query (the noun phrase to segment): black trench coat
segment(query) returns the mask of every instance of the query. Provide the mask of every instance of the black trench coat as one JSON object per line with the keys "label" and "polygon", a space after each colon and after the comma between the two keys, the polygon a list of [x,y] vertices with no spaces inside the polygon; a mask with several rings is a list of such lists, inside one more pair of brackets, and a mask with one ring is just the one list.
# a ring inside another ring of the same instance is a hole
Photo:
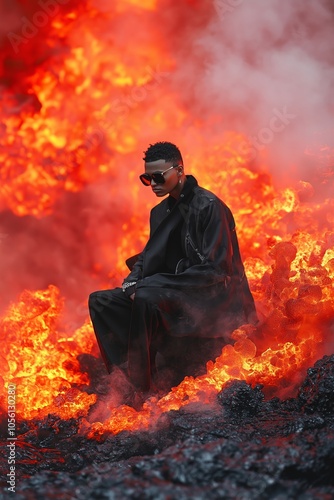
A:
{"label": "black trench coat", "polygon": [[[104,295],[103,326],[97,317],[97,295],[92,294],[90,298],[91,317],[103,357],[109,370],[112,364],[118,364],[126,360],[125,349],[129,366],[129,375],[134,384],[144,389],[148,389],[154,366],[154,360],[157,352],[168,353],[182,364],[189,353],[204,362],[212,359],[213,354],[206,354],[203,345],[209,339],[215,339],[218,350],[213,355],[218,355],[223,345],[230,341],[230,333],[242,324],[256,321],[255,307],[241,259],[233,215],[228,207],[217,196],[199,186],[194,176],[188,176],[180,197],[172,207],[170,196],[152,209],[150,217],[150,237],[143,251],[137,256],[127,261],[131,271],[123,283],[124,294],[119,288],[109,292],[111,296]],[[123,351],[119,346],[123,331]],[[136,298],[132,301],[128,296],[134,292]],[[108,322],[108,330],[101,331]],[[121,326],[121,315],[125,319]],[[124,307],[122,315],[118,313]]]}
{"label": "black trench coat", "polygon": [[[221,337],[223,332],[214,328],[215,320],[219,318],[221,327],[228,332],[243,323],[256,319],[254,302],[248,284],[240,254],[234,219],[230,209],[214,194],[198,186],[196,179],[192,176],[188,176],[181,196],[171,211],[169,207],[168,198],[152,209],[150,219],[150,238],[144,250],[138,257],[124,283],[136,282],[134,289],[149,288],[153,293],[156,288],[170,289],[172,292],[181,291],[187,294],[191,308],[195,305],[205,312],[204,329],[199,329],[196,336],[208,336],[208,326],[211,325],[210,336]],[[174,229],[181,223],[181,235],[184,257],[168,265],[175,268],[168,272],[161,272],[169,257],[169,249],[173,247]],[[169,335],[187,334],[182,324],[178,324],[169,330]]]}

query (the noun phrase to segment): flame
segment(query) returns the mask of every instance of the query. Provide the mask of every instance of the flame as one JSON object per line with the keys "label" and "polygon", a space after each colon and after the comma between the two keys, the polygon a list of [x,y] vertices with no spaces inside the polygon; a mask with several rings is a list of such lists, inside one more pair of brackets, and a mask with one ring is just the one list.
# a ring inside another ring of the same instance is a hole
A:
{"label": "flame", "polygon": [[[83,353],[97,355],[96,341],[88,317],[81,326],[63,324],[63,306],[70,297],[61,297],[61,290],[51,283],[47,289],[25,290],[2,315],[0,332],[3,348],[0,385],[5,388],[10,382],[18,386],[17,411],[19,418],[27,420],[42,418],[51,413],[65,419],[82,417],[82,431],[95,438],[106,432],[118,433],[123,430],[146,429],[155,424],[163,413],[199,401],[205,404],[231,379],[244,380],[253,385],[261,382],[267,395],[282,394],[294,388],[308,367],[325,352],[333,315],[334,245],[333,220],[333,197],[316,197],[316,182],[302,181],[278,188],[272,178],[265,151],[259,153],[254,163],[239,148],[248,139],[238,130],[219,131],[220,118],[214,109],[206,122],[199,114],[191,114],[189,102],[181,98],[170,81],[176,62],[173,51],[153,20],[159,0],[116,0],[112,10],[95,7],[88,2],[74,2],[59,7],[57,15],[50,16],[48,25],[33,37],[22,42],[17,57],[8,45],[0,62],[20,68],[13,83],[1,92],[0,206],[18,220],[48,221],[57,211],[66,193],[89,195],[86,210],[100,195],[108,209],[97,215],[97,226],[106,215],[113,221],[111,234],[93,233],[94,217],[90,219],[82,246],[98,234],[99,253],[94,253],[85,278],[92,285],[105,269],[109,270],[100,280],[100,287],[117,286],[127,271],[124,260],[142,249],[148,237],[147,214],[156,201],[138,182],[138,152],[150,142],[178,134],[191,152],[185,159],[187,170],[197,176],[201,185],[215,192],[232,208],[237,224],[239,241],[249,282],[262,320],[258,328],[245,325],[233,333],[234,344],[225,346],[216,361],[208,363],[206,374],[196,378],[189,377],[163,397],[150,397],[139,412],[127,406],[108,407],[109,417],[103,422],[85,421],[98,396],[88,393],[89,377],[82,370],[77,357]],[[316,159],[323,185],[328,186],[332,177],[333,150],[321,141],[306,148],[305,154]],[[29,19],[33,19],[33,9],[18,2]],[[17,22],[13,28],[22,36],[22,26]],[[43,58],[37,47],[43,40]],[[5,401],[2,397],[1,404],[5,412]]]}
{"label": "flame", "polygon": [[[77,191],[100,175],[112,171],[113,165],[109,155],[110,151],[125,153],[136,150],[135,131],[139,124],[139,117],[134,116],[130,131],[126,136],[118,132],[124,127],[124,119],[129,111],[138,107],[138,103],[159,85],[164,76],[174,65],[170,58],[164,58],[164,68],[160,63],[161,56],[157,46],[155,50],[144,40],[141,46],[142,61],[135,66],[127,63],[128,55],[123,53],[122,61],[109,36],[101,40],[100,33],[105,33],[108,20],[113,25],[113,15],[109,14],[107,19],[93,10],[81,13],[80,22],[74,22],[78,15],[73,5],[73,10],[51,22],[50,40],[67,36],[67,50],[59,53],[53,60],[52,66],[39,68],[25,80],[25,85],[29,88],[26,100],[20,102],[23,96],[5,92],[3,98],[2,122],[6,134],[3,140],[4,149],[0,156],[3,167],[1,174],[3,182],[0,191],[6,205],[18,216],[30,214],[39,217],[50,213],[53,206],[64,190]],[[139,9],[150,10],[155,8],[155,0],[144,2],[116,2],[115,11],[121,12],[134,5]],[[10,158],[6,153],[9,147],[12,152]],[[120,99],[120,90],[125,92]],[[58,109],[63,110],[60,118]]]}
{"label": "flame", "polygon": [[70,337],[63,336],[57,327],[57,322],[62,306],[62,301],[59,297],[59,290],[53,286],[49,286],[47,290],[34,292],[28,291],[23,292],[17,304],[11,306],[1,322],[1,342],[9,347],[6,353],[6,363],[3,367],[2,380],[9,380],[18,387],[18,393],[16,409],[18,418],[32,419],[37,416],[41,417],[50,413],[54,413],[64,418],[76,417],[82,414],[86,414],[86,408],[96,401],[96,395],[89,395],[82,391],[82,387],[87,386],[89,382],[87,374],[81,372],[77,357],[82,351],[91,352],[94,342],[91,326],[86,323]]}

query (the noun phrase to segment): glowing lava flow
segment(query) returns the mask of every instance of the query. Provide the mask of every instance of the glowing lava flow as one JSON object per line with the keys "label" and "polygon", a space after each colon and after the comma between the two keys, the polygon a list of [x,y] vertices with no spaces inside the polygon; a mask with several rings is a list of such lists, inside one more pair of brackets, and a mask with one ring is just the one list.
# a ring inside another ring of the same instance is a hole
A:
{"label": "glowing lava flow", "polygon": [[26,291],[22,293],[18,303],[10,307],[0,326],[1,343],[4,347],[4,355],[1,372],[3,386],[7,380],[17,386],[17,401],[16,406],[17,416],[21,419],[30,419],[53,413],[65,419],[78,416],[87,412],[87,408],[96,401],[96,396],[84,393],[80,389],[88,385],[89,380],[86,374],[80,372],[77,356],[83,350],[89,353],[93,345],[92,331],[90,325],[85,325],[74,333],[71,337],[64,336],[57,329],[57,320],[62,307],[62,302],[59,298],[59,292],[54,286],[50,286],[47,290],[34,292]]}

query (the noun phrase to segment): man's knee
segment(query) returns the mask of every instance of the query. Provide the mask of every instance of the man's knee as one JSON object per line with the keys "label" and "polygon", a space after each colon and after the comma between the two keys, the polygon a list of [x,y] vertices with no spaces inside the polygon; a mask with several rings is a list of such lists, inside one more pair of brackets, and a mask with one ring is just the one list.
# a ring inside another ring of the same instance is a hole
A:
{"label": "man's knee", "polygon": [[97,299],[98,293],[99,292],[93,292],[89,295],[88,302],[89,308],[90,308],[95,305]]}
{"label": "man's knee", "polygon": [[88,302],[89,310],[94,312],[100,312],[106,307],[110,306],[113,300],[113,297],[112,290],[107,290],[105,291],[100,291],[92,292],[89,296]]}
{"label": "man's knee", "polygon": [[88,301],[89,309],[95,309],[100,310],[101,306],[106,305],[108,301],[101,291],[97,291],[90,294],[89,297]]}
{"label": "man's knee", "polygon": [[98,296],[99,292],[94,292],[90,294],[88,300],[88,306],[90,314],[92,320],[94,320],[96,313],[100,312],[103,309],[99,306],[98,301]]}

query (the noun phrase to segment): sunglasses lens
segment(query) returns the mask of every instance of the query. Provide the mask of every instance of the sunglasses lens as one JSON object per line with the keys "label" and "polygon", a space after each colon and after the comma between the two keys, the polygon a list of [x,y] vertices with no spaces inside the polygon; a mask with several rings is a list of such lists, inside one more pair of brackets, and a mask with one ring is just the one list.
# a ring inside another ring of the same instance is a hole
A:
{"label": "sunglasses lens", "polygon": [[163,174],[161,173],[154,173],[153,175],[152,173],[152,178],[156,184],[163,184],[165,183],[165,179]]}
{"label": "sunglasses lens", "polygon": [[165,179],[162,173],[153,173],[152,175],[145,173],[143,175],[142,173],[139,177],[142,183],[146,186],[147,186],[151,185],[151,181],[153,178],[154,183],[157,184],[163,184],[165,183]]}
{"label": "sunglasses lens", "polygon": [[140,178],[141,182],[146,186],[149,186],[151,183],[151,176],[148,174],[141,174],[139,178]]}

